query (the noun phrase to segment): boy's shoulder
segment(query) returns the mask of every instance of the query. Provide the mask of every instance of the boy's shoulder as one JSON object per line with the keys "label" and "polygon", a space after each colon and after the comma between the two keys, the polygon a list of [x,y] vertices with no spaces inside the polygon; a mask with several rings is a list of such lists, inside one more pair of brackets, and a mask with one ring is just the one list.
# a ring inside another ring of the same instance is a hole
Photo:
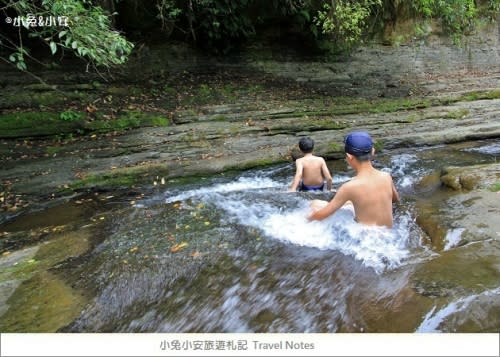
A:
{"label": "boy's shoulder", "polygon": [[381,177],[392,178],[391,174],[388,172],[376,169],[376,174],[380,176]]}
{"label": "boy's shoulder", "polygon": [[324,158],[320,156],[314,155],[312,155],[311,158],[315,160],[324,161]]}

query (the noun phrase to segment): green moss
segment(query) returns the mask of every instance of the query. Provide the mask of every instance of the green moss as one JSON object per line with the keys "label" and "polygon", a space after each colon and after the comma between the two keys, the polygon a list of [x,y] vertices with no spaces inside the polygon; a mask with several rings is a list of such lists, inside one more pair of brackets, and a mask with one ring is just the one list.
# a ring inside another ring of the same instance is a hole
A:
{"label": "green moss", "polygon": [[374,149],[375,147],[376,152],[382,152],[384,147],[384,140],[382,139],[377,139],[379,140],[375,140],[374,145]]}
{"label": "green moss", "polygon": [[495,99],[499,99],[500,97],[500,89],[493,89],[495,90],[487,91],[476,91],[470,92],[459,97],[458,100],[463,101],[487,100]]}
{"label": "green moss", "polygon": [[465,109],[457,109],[459,110],[452,111],[446,114],[443,118],[446,119],[461,119],[468,115],[470,113],[469,110]]}
{"label": "green moss", "polygon": [[169,171],[166,165],[144,165],[127,168],[122,168],[107,172],[89,175],[83,179],[72,182],[69,186],[70,189],[75,190],[97,187],[130,187],[139,184],[152,183],[154,177],[159,176],[164,177],[168,175]]}
{"label": "green moss", "polygon": [[41,136],[49,136],[69,134],[80,134],[92,132],[103,132],[123,130],[131,128],[145,127],[152,126],[157,127],[170,125],[169,119],[161,115],[131,111],[124,114],[116,119],[105,119],[100,115],[96,120],[89,122],[86,121],[86,113],[67,110],[60,113],[54,112],[19,112],[0,115],[0,138],[32,137]]}
{"label": "green moss", "polygon": [[50,156],[52,156],[57,153],[61,151],[62,149],[62,147],[58,146],[50,146],[46,148],[46,153]]}
{"label": "green moss", "polygon": [[81,101],[90,101],[93,97],[91,94],[78,91],[69,91],[65,92],[58,90],[57,91],[47,88],[47,90],[42,91],[35,89],[30,90],[16,91],[2,93],[4,94],[0,100],[0,106],[4,108],[14,108],[18,107],[23,108],[36,108],[61,104],[76,100]]}
{"label": "green moss", "polygon": [[21,261],[16,264],[2,269],[0,276],[0,282],[4,282],[8,280],[22,280],[31,277],[33,273],[40,269],[38,260],[32,258],[32,259]]}
{"label": "green moss", "polygon": [[216,115],[213,119],[215,121],[228,121],[228,119],[225,115],[220,114]]}
{"label": "green moss", "polygon": [[256,168],[260,167],[264,167],[288,161],[284,157],[282,158],[262,158],[248,161],[235,163],[231,166],[227,168],[227,172],[235,171],[239,171]]}
{"label": "green moss", "polygon": [[170,124],[170,122],[168,118],[160,116],[153,116],[149,119],[151,119],[151,125],[155,127],[160,127],[169,126]]}
{"label": "green moss", "polygon": [[163,116],[135,111],[129,111],[115,119],[98,119],[86,124],[85,127],[88,131],[97,132],[117,131],[122,130],[143,127],[151,127],[149,126],[157,127],[170,125],[169,119]]}
{"label": "green moss", "polygon": [[4,332],[55,332],[60,328],[68,324],[76,318],[87,301],[82,295],[76,292],[54,275],[48,272],[42,272],[35,275],[30,279],[23,282],[14,292],[7,302],[9,308],[0,321],[0,330]]}
{"label": "green moss", "polygon": [[500,182],[498,182],[494,184],[490,187],[490,191],[495,192],[500,192]]}
{"label": "green moss", "polygon": [[329,147],[332,152],[344,152],[344,146],[338,143],[334,142],[335,143],[331,143]]}
{"label": "green moss", "polygon": [[28,137],[33,136],[48,136],[58,134],[63,134],[78,131],[76,130],[82,129],[82,125],[81,121],[69,121],[61,120],[60,113],[50,112],[19,112],[6,114],[0,116],[0,137],[3,138]]}
{"label": "green moss", "polygon": [[413,114],[407,117],[407,122],[412,123],[416,122],[418,120],[418,116],[415,114]]}
{"label": "green moss", "polygon": [[64,121],[70,121],[79,120],[83,120],[85,117],[85,113],[81,112],[76,112],[71,110],[67,110],[60,113],[59,118]]}
{"label": "green moss", "polygon": [[168,96],[175,96],[177,94],[177,90],[176,89],[171,87],[167,85],[166,84],[163,88],[163,94],[167,95]]}

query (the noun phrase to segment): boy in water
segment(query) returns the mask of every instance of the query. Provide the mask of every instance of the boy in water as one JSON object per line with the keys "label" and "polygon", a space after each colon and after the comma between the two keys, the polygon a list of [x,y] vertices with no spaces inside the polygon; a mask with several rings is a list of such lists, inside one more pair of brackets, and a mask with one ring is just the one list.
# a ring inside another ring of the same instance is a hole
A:
{"label": "boy in water", "polygon": [[392,202],[399,201],[399,195],[389,174],[378,170],[372,166],[371,159],[375,151],[373,147],[373,142],[369,134],[365,132],[352,132],[345,138],[345,150],[347,163],[356,171],[356,175],[351,181],[347,182],[340,187],[333,199],[329,202],[318,200],[312,200],[311,205],[312,211],[308,217],[309,220],[323,220],[334,213],[343,206],[354,210],[355,220],[360,223],[370,225],[385,226],[391,228],[393,224],[392,206]]}
{"label": "boy in water", "polygon": [[296,172],[289,191],[295,191],[298,189],[301,191],[322,191],[326,182],[328,191],[332,190],[332,178],[330,173],[323,158],[313,155],[314,141],[308,137],[300,138],[299,144],[299,148],[304,155],[303,157],[296,160]]}

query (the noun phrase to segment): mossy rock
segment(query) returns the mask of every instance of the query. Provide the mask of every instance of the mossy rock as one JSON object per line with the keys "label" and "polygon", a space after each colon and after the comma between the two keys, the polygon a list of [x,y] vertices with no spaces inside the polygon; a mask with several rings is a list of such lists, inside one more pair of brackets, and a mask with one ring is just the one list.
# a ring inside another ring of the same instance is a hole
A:
{"label": "mossy rock", "polygon": [[46,136],[76,132],[83,129],[83,125],[81,120],[69,121],[61,120],[60,113],[52,112],[20,112],[5,114],[0,116],[0,138],[36,137],[41,136]]}
{"label": "mossy rock", "polygon": [[135,111],[128,111],[124,113],[116,119],[104,119],[99,117],[92,121],[87,121],[87,115],[83,112],[75,112],[68,110],[61,112],[19,112],[0,115],[0,138],[9,138],[32,137],[49,136],[74,133],[75,134],[83,134],[91,132],[97,132],[102,133],[144,127],[161,127],[170,125],[170,120],[165,116],[154,113],[146,113]]}
{"label": "mossy rock", "polygon": [[82,179],[74,182],[69,185],[70,189],[75,190],[81,190],[94,188],[109,189],[124,187],[129,187],[142,184],[152,184],[156,176],[166,178],[169,176],[170,169],[166,165],[154,164],[147,164],[133,167],[120,168],[110,171],[98,173],[90,174]]}

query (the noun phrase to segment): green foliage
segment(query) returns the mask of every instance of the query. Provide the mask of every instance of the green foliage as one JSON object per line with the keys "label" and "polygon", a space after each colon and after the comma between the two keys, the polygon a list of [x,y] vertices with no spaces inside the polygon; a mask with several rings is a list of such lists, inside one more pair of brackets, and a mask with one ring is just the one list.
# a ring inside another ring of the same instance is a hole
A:
{"label": "green foliage", "polygon": [[59,116],[60,119],[64,121],[68,121],[81,120],[85,118],[85,114],[80,112],[75,112],[71,110],[66,110],[68,111],[61,112]]}
{"label": "green foliage", "polygon": [[[9,58],[20,70],[27,70],[26,59],[29,50],[23,45],[23,36],[39,39],[48,45],[51,52],[54,56],[61,48],[74,52],[77,56],[85,59],[94,65],[109,67],[113,65],[123,64],[134,46],[118,32],[111,29],[111,24],[109,16],[105,14],[101,7],[92,5],[90,1],[80,0],[45,0],[38,2],[23,0],[12,1],[2,0],[0,1],[7,6],[2,9],[8,9],[15,12],[17,17],[22,19],[17,44],[6,36],[0,35],[3,40],[0,45],[13,51]],[[36,25],[29,22],[30,19],[35,19]],[[13,26],[13,32],[17,33],[18,29]],[[47,23],[50,18],[53,22]]]}
{"label": "green foliage", "polygon": [[175,0],[158,0],[156,4],[158,11],[158,17],[161,21],[162,26],[162,30],[168,32],[166,33],[171,33],[175,25],[175,21],[179,18],[183,11],[175,5]]}
{"label": "green foliage", "polygon": [[330,3],[325,3],[322,9],[317,12],[317,15],[314,19],[314,23],[321,29],[321,33],[328,36],[332,39],[339,50],[344,50],[349,49],[361,42],[367,26],[368,20],[377,8],[381,7],[383,1],[379,0],[363,0],[359,1],[341,0]]}
{"label": "green foliage", "polygon": [[[430,27],[425,25],[432,20],[438,20],[444,29],[458,44],[462,35],[474,31],[479,16],[485,16],[492,20],[496,19],[500,10],[500,0],[485,0],[478,2],[471,0],[334,0],[330,1],[300,0],[155,0],[142,7],[139,0],[128,0],[138,6],[141,18],[152,20],[166,34],[182,40],[189,38],[199,47],[217,54],[227,54],[256,33],[257,29],[279,24],[286,31],[303,37],[307,43],[315,41],[315,47],[332,52],[349,51],[375,32],[383,29],[387,21],[394,22],[401,13],[421,21],[416,22],[415,33],[407,36],[425,37]],[[111,28],[110,16],[100,7],[95,4],[100,2],[88,0],[0,0],[0,9],[11,17],[33,14],[37,17],[67,18],[69,25],[8,27],[6,34],[0,33],[0,46],[9,50],[10,56],[4,60],[10,61],[20,70],[26,70],[27,58],[32,54],[23,42],[26,37],[35,38],[45,43],[53,56],[70,50],[93,65],[107,67],[123,64],[134,46],[121,34]],[[395,43],[404,41],[406,36],[396,38]],[[124,17],[120,22],[126,24],[128,19]],[[156,9],[157,13],[149,14],[151,9]]]}
{"label": "green foliage", "polygon": [[495,192],[500,192],[500,182],[496,182],[498,183],[493,184],[490,189],[490,191]]}
{"label": "green foliage", "polygon": [[474,0],[417,0],[411,2],[413,8],[419,16],[421,16],[425,19],[438,19],[446,32],[450,34],[456,43],[460,43],[459,39],[462,34],[471,32],[474,28],[477,15],[477,8]]}
{"label": "green foliage", "polygon": [[227,0],[198,0],[192,2],[192,6],[188,11],[187,16],[192,20],[190,30],[194,39],[200,46],[212,51],[223,54],[228,52],[235,47],[238,43],[254,34],[255,32],[254,23],[250,17],[249,6],[252,2],[251,0],[241,0],[237,1]]}

